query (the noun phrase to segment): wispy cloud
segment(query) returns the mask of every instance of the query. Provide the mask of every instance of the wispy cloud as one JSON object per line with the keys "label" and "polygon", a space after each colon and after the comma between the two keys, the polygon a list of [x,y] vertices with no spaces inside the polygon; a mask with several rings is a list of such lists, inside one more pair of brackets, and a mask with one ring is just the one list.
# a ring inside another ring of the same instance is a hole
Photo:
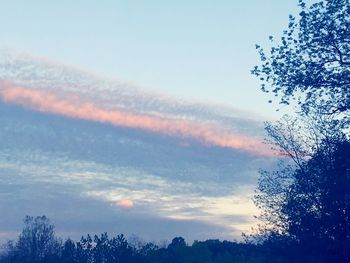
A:
{"label": "wispy cloud", "polygon": [[[19,217],[28,210],[32,213],[44,211],[55,219],[64,211],[71,221],[78,224],[84,218],[94,216],[96,210],[103,206],[106,211],[102,211],[108,220],[99,215],[94,224],[99,226],[101,232],[121,221],[126,222],[137,219],[145,230],[150,226],[141,220],[151,217],[160,219],[178,224],[193,222],[201,222],[207,225],[202,238],[218,238],[223,236],[217,232],[209,233],[222,227],[226,237],[239,237],[242,231],[248,231],[256,222],[254,217],[258,212],[251,199],[252,192],[252,186],[246,183],[234,184],[235,176],[232,176],[232,181],[224,185],[215,183],[215,178],[193,182],[189,182],[157,176],[131,167],[110,167],[92,162],[85,162],[70,160],[45,153],[31,152],[17,154],[10,152],[6,154],[0,154],[0,170],[9,177],[0,180],[0,186],[6,194],[0,202],[0,206],[5,203],[3,209],[6,213],[7,218],[15,213]],[[37,200],[38,210],[28,206],[28,199]],[[12,191],[9,182],[18,186],[21,190],[16,192]],[[19,208],[14,213],[11,209],[10,203],[15,203]],[[135,225],[131,224],[128,229],[135,231]],[[80,198],[79,203],[75,198],[73,204],[70,197]],[[49,204],[42,196],[48,196],[50,200]],[[203,189],[203,193],[198,191],[198,186]],[[23,206],[27,210],[22,210]],[[191,233],[195,235],[199,233]]]}
{"label": "wispy cloud", "polygon": [[177,99],[153,92],[147,91],[135,85],[94,74],[45,59],[6,50],[0,50],[0,77],[1,99],[8,102],[15,103],[34,110],[58,114],[69,117],[108,123],[113,125],[145,130],[172,136],[187,137],[195,138],[207,144],[244,150],[261,155],[271,155],[270,151],[260,142],[263,131],[260,119],[252,114],[227,107],[195,102],[189,102],[182,99]]}
{"label": "wispy cloud", "polygon": [[[0,50],[0,106],[1,110],[0,121],[1,146],[0,157],[0,186],[5,193],[0,203],[6,215],[0,222],[10,222],[26,213],[46,214],[69,222],[85,233],[92,230],[82,222],[90,222],[99,230],[106,227],[114,231],[117,225],[133,231],[139,226],[139,233],[160,233],[159,223],[163,223],[165,233],[188,234],[198,238],[220,237],[219,231],[232,237],[231,232],[235,235],[254,224],[253,214],[257,213],[250,197],[260,164],[272,161],[271,153],[261,142],[261,124],[251,114],[225,107],[181,100],[146,91],[134,85],[102,77],[35,57],[9,54],[2,56]],[[105,123],[110,125],[100,125],[96,123]],[[13,206],[19,207],[14,212]],[[27,204],[38,204],[34,207]],[[113,126],[129,128],[122,129]]]}
{"label": "wispy cloud", "polygon": [[19,104],[30,109],[46,112],[58,114],[68,117],[94,121],[105,123],[109,123],[113,125],[126,127],[146,130],[166,135],[196,138],[207,144],[244,150],[261,155],[269,155],[270,153],[260,140],[239,134],[222,130],[218,127],[212,126],[194,121],[177,119],[166,119],[149,115],[105,109],[92,102],[83,101],[76,95],[69,96],[69,93],[65,93],[65,98],[56,94],[52,91],[40,89],[33,90],[33,89],[15,86],[5,82],[0,82],[0,97],[3,101],[13,103]]}

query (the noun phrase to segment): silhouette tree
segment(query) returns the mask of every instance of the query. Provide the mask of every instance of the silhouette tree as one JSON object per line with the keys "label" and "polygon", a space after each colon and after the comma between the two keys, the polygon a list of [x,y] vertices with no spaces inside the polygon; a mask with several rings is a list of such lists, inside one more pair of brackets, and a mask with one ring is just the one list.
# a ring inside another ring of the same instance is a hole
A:
{"label": "silhouette tree", "polygon": [[[46,217],[27,217],[25,231],[20,236],[22,247],[13,242],[8,243],[6,247],[7,251],[0,254],[0,262],[9,263],[25,262],[38,263],[51,262],[82,263],[113,263],[117,262],[130,263],[160,263],[164,262],[185,263],[215,263],[238,262],[281,262],[281,256],[276,252],[268,254],[265,244],[250,244],[215,240],[199,241],[195,241],[192,245],[188,245],[182,237],[175,237],[168,246],[159,247],[153,243],[147,243],[139,241],[134,242],[135,246],[131,245],[122,234],[110,239],[106,233],[98,235],[82,237],[80,241],[76,242],[68,238],[63,243],[57,242],[58,246],[53,249],[49,249],[41,248],[34,251],[50,251],[50,253],[33,254],[32,251],[28,253],[28,247],[33,247],[32,241],[23,241],[28,239],[28,237],[33,237],[32,232],[36,233],[39,231],[28,231],[37,228],[34,221],[40,225],[45,224],[50,231],[42,231],[46,233],[52,233],[53,225],[51,225]],[[50,238],[45,240],[54,240],[50,243],[56,243],[53,235],[47,234]],[[30,245],[22,245],[28,242]]]}
{"label": "silhouette tree", "polygon": [[259,77],[262,82],[262,91],[271,92],[276,96],[280,96],[280,103],[289,104],[291,99],[297,100],[305,112],[315,107],[319,108],[322,114],[341,113],[349,117],[350,102],[350,0],[329,0],[319,1],[307,7],[306,0],[298,0],[301,11],[298,19],[290,15],[288,29],[284,31],[280,42],[275,42],[271,35],[272,49],[267,53],[258,44],[256,47],[260,53],[261,65],[254,68],[251,72]]}
{"label": "silhouette tree", "polygon": [[286,201],[281,208],[283,213],[286,215],[288,233],[299,241],[303,248],[314,252],[319,255],[326,255],[328,259],[334,262],[350,262],[350,166],[350,142],[344,139],[323,143],[320,149],[303,167],[303,169],[298,169],[293,173],[294,180],[287,190],[289,190],[286,194]]}
{"label": "silhouette tree", "polygon": [[182,237],[177,237],[173,238],[171,243],[168,245],[168,249],[173,250],[171,249],[176,249],[186,247],[186,243],[184,238]]}
{"label": "silhouette tree", "polygon": [[40,216],[36,217],[26,216],[24,220],[25,225],[16,243],[8,248],[6,262],[58,262],[58,258],[60,253],[60,242],[56,238],[54,234],[54,227],[46,216]]}
{"label": "silhouette tree", "polygon": [[290,15],[288,29],[284,31],[280,42],[276,43],[270,36],[272,46],[269,52],[257,45],[262,63],[251,71],[262,81],[262,91],[270,92],[279,99],[279,103],[288,105],[293,99],[301,106],[298,118],[285,117],[275,124],[267,123],[266,128],[269,135],[269,141],[280,154],[289,158],[293,162],[281,163],[277,170],[272,172],[262,171],[255,199],[257,206],[263,210],[259,218],[264,222],[259,231],[276,251],[285,251],[281,246],[286,245],[291,252],[289,257],[302,262],[349,262],[350,224],[349,220],[350,144],[346,134],[349,134],[350,110],[350,0],[320,0],[307,5],[305,0],[298,0],[301,10],[298,19]]}
{"label": "silhouette tree", "polygon": [[77,248],[75,242],[69,238],[64,242],[62,249],[61,255],[61,259],[60,261],[64,263],[71,263],[78,262],[77,259],[77,252],[76,254]]}
{"label": "silhouette tree", "polygon": [[[255,202],[262,211],[260,218],[264,223],[260,229],[260,233],[271,239],[281,243],[280,236],[288,237],[297,242],[299,252],[303,255],[307,254],[322,255],[323,259],[339,257],[350,260],[349,255],[346,251],[350,251],[350,225],[350,143],[346,136],[337,130],[332,133],[325,126],[323,131],[317,133],[316,140],[308,143],[314,147],[306,147],[302,142],[306,141],[307,135],[300,139],[301,134],[306,135],[294,121],[289,118],[285,123],[280,122],[276,125],[268,124],[267,129],[275,147],[279,147],[280,152],[289,157],[295,163],[281,163],[278,170],[272,172],[262,171],[258,186],[258,190],[255,196]],[[330,126],[332,130],[335,126]],[[343,260],[338,262],[347,262]]]}

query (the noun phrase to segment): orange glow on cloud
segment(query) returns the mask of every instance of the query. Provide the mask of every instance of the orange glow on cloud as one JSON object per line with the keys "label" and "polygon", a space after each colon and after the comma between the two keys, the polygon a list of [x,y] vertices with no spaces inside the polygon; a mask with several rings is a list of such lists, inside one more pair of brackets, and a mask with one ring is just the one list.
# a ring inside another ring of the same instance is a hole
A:
{"label": "orange glow on cloud", "polygon": [[197,122],[188,120],[170,119],[147,115],[108,109],[102,107],[91,102],[82,102],[75,96],[60,96],[51,91],[40,89],[33,89],[15,86],[4,82],[0,82],[0,99],[5,102],[18,104],[30,109],[38,111],[57,114],[68,117],[112,124],[112,125],[125,127],[144,130],[171,136],[175,136],[196,138],[207,144],[244,150],[258,155],[271,156],[274,154],[258,139],[234,133],[230,131],[224,131],[220,128]]}
{"label": "orange glow on cloud", "polygon": [[119,207],[128,208],[132,208],[134,205],[133,201],[128,199],[122,199],[124,200],[120,200],[117,204]]}

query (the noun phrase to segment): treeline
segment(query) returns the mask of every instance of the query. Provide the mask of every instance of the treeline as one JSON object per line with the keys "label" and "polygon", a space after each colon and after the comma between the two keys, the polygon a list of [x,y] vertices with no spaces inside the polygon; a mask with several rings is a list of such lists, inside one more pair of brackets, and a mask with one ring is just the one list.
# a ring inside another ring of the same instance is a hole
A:
{"label": "treeline", "polygon": [[16,242],[11,241],[3,246],[0,262],[8,263],[42,263],[46,262],[81,263],[130,263],[155,263],[159,262],[176,263],[186,262],[190,263],[206,263],[243,262],[247,263],[260,262],[279,262],[287,258],[283,247],[276,249],[271,243],[255,244],[248,242],[235,242],[214,240],[196,241],[191,245],[186,244],[185,240],[181,237],[175,237],[169,245],[160,245],[150,242],[145,242],[135,239],[131,241],[127,240],[124,235],[118,235],[110,238],[107,233],[93,236],[89,235],[82,237],[79,241],[75,241],[69,238],[63,241],[55,236],[54,229],[54,225],[50,223],[49,219],[44,216],[33,217],[27,216],[24,221],[25,225]]}

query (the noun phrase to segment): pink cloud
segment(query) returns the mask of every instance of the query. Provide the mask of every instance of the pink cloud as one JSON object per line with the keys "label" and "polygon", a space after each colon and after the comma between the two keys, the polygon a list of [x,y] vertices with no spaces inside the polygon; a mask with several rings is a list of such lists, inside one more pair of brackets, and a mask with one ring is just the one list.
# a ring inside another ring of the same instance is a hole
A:
{"label": "pink cloud", "polygon": [[125,208],[132,208],[134,205],[133,201],[128,199],[123,199],[119,201],[118,201],[117,205],[120,207]]}
{"label": "pink cloud", "polygon": [[175,119],[169,119],[143,114],[139,114],[123,111],[113,110],[105,108],[92,102],[84,101],[80,99],[75,95],[66,93],[64,97],[58,95],[51,91],[42,89],[34,89],[16,86],[6,82],[0,82],[0,99],[5,102],[18,104],[24,107],[32,110],[62,115],[67,117],[112,124],[113,125],[149,131],[164,135],[198,139],[205,144],[244,150],[258,155],[267,156],[271,156],[274,154],[259,139],[223,130],[223,129],[194,121]]}

